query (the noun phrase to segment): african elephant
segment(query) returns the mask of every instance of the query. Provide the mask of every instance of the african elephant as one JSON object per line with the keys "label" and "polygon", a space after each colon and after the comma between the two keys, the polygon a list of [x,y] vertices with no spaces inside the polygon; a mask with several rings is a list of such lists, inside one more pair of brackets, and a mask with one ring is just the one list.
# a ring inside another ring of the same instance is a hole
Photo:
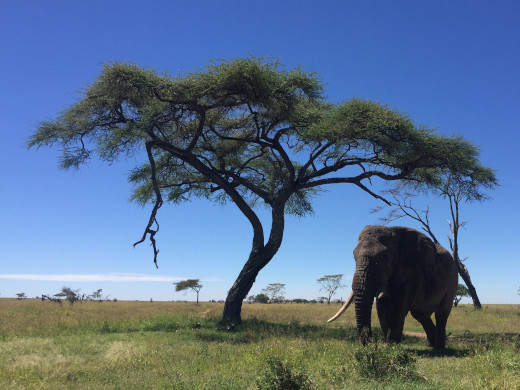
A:
{"label": "african elephant", "polygon": [[[446,323],[451,310],[458,283],[458,275],[455,262],[449,252],[420,232],[406,227],[369,226],[364,228],[360,234],[354,253],[356,268],[352,285],[352,293],[338,313],[327,322],[335,321],[354,300],[355,306],[357,328],[363,342],[371,335],[371,313],[374,297],[376,297],[376,306],[380,324],[386,342],[401,342],[405,316],[410,311],[413,317],[419,321],[425,330],[429,343],[435,348],[444,348],[446,339]],[[435,313],[436,325],[431,318],[431,314]]]}

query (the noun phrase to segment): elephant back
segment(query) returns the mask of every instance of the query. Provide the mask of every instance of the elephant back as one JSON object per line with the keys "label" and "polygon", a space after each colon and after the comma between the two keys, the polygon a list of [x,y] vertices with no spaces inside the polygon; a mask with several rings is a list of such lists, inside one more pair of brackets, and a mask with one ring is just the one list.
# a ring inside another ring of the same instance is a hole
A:
{"label": "elephant back", "polygon": [[414,229],[407,227],[402,227],[398,226],[392,228],[399,239],[399,264],[396,270],[396,278],[403,282],[407,280],[423,278],[426,275],[433,275],[436,271],[437,266],[436,261],[436,247],[432,240],[422,233]]}

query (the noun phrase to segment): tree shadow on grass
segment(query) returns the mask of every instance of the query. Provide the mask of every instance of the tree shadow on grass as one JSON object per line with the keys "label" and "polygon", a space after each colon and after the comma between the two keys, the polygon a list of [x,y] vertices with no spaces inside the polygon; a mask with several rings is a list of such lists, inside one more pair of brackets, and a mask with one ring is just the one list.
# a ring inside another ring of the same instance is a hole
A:
{"label": "tree shadow on grass", "polygon": [[235,344],[245,344],[257,342],[270,338],[298,338],[308,340],[339,340],[349,342],[356,342],[360,340],[355,326],[339,327],[333,327],[322,325],[303,324],[295,320],[287,322],[272,322],[255,318],[246,319],[240,325],[230,326],[221,322],[216,318],[181,317],[166,316],[162,315],[148,318],[100,324],[95,327],[96,331],[102,334],[113,333],[156,332],[181,332],[184,337],[197,339],[209,342],[225,342]]}
{"label": "tree shadow on grass", "polygon": [[244,320],[240,325],[234,326],[231,331],[228,326],[218,323],[214,330],[209,332],[202,328],[195,337],[209,341],[228,341],[236,343],[251,343],[270,338],[296,338],[308,340],[339,340],[351,342],[355,342],[359,340],[359,336],[355,327],[332,327],[308,324],[302,324],[298,321],[291,321],[287,323],[270,322],[265,320],[254,318]]}
{"label": "tree shadow on grass", "polygon": [[[520,352],[520,334],[510,333],[481,333],[475,334],[467,331],[462,334],[449,336],[449,343],[456,347],[441,349],[411,349],[412,352],[418,356],[427,358],[450,357],[460,358],[470,356],[481,351],[486,351],[495,348],[501,349],[505,346],[512,345],[515,350]],[[420,337],[408,336],[411,339],[420,339]]]}

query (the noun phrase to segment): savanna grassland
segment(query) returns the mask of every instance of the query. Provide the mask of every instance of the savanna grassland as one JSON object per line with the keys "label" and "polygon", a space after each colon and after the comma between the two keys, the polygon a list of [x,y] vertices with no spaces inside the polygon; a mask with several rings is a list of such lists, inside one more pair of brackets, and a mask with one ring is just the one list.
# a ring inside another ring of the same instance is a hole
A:
{"label": "savanna grassland", "polygon": [[244,304],[242,325],[231,331],[219,323],[223,304],[214,303],[146,302],[81,302],[59,305],[49,301],[0,299],[0,389],[376,389],[520,389],[520,308],[513,305],[489,305],[478,311],[466,304],[454,308],[448,323],[448,343],[445,352],[433,351],[417,333],[422,331],[420,325],[409,316],[405,326],[407,332],[401,345],[385,345],[377,341],[378,333],[375,326],[375,342],[363,347],[358,340],[352,309],[334,323],[326,324],[326,320],[337,311],[339,305],[302,304],[282,305]]}

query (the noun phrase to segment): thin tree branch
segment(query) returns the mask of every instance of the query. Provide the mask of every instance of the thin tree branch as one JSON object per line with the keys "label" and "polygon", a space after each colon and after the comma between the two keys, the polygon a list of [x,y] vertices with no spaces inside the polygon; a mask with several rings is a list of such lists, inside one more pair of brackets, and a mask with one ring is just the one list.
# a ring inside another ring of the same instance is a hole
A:
{"label": "thin tree branch", "polygon": [[[156,217],[158,209],[162,206],[163,202],[162,197],[158,183],[156,175],[156,166],[152,151],[153,142],[146,142],[146,149],[150,164],[151,168],[151,175],[152,183],[156,197],[155,203],[151,213],[150,218],[143,235],[141,239],[132,245],[135,246],[143,242],[148,234],[154,251],[154,263],[157,269],[158,267],[157,260],[157,256],[159,252],[156,246],[156,241],[154,237],[159,229],[159,225]],[[154,223],[156,224],[157,228],[154,230],[151,228]]]}

